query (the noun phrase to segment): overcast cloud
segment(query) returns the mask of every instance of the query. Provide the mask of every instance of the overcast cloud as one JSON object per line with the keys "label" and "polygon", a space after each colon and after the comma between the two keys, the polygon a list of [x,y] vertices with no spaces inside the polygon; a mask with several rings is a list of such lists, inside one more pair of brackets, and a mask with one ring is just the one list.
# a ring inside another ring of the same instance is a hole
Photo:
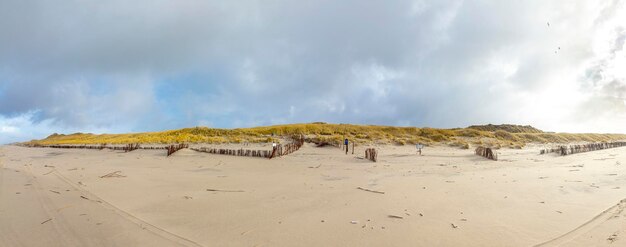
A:
{"label": "overcast cloud", "polygon": [[158,0],[116,1],[24,1],[0,0],[0,143],[42,138],[54,132],[110,132],[149,131],[196,126],[224,127],[228,128],[299,122],[325,121],[339,123],[380,124],[407,126],[462,127],[473,124],[500,123],[529,124],[545,130],[576,132],[626,132],[626,4],[622,1],[419,1],[162,1]]}

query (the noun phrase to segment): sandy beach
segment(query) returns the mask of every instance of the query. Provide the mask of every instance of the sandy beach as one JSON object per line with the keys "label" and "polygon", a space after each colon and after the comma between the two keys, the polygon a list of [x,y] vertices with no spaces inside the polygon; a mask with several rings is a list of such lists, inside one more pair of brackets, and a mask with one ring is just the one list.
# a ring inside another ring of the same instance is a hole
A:
{"label": "sandy beach", "polygon": [[617,148],[565,156],[539,155],[538,147],[499,150],[499,162],[474,155],[472,151],[448,147],[427,147],[420,157],[412,146],[378,146],[379,154],[377,163],[362,158],[366,146],[357,147],[354,156],[333,147],[318,148],[306,143],[300,150],[290,155],[271,160],[259,158],[207,154],[184,149],[167,158],[163,150],[138,150],[126,153],[121,151],[38,148],[0,146],[0,246],[400,246],[620,246],[626,244],[626,176],[626,148]]}

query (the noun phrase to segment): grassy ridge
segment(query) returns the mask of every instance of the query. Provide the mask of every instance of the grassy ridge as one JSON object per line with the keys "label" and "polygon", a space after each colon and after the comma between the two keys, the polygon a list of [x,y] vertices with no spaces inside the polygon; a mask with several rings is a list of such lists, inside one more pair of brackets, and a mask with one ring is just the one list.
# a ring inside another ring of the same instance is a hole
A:
{"label": "grassy ridge", "polygon": [[446,129],[363,125],[313,123],[308,124],[291,124],[249,128],[229,129],[218,129],[203,127],[188,128],[158,132],[135,133],[125,134],[93,134],[77,133],[68,135],[54,134],[44,139],[30,141],[25,144],[92,144],[107,143],[111,144],[144,143],[162,144],[169,143],[239,143],[244,142],[259,143],[276,141],[281,137],[304,134],[308,141],[317,142],[327,142],[333,144],[339,144],[345,138],[361,143],[413,144],[418,143],[430,144],[439,143],[468,148],[469,144],[499,147],[507,147],[520,148],[529,143],[556,143],[613,141],[626,139],[626,134],[587,134],[547,133],[529,126],[499,125],[472,126],[467,128]]}

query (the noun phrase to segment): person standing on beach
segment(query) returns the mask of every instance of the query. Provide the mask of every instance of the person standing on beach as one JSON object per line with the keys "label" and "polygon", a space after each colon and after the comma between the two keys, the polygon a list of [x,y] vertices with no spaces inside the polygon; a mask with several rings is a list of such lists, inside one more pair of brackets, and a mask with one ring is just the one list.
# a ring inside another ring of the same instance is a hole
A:
{"label": "person standing on beach", "polygon": [[346,138],[345,137],[344,143],[346,154],[347,155],[348,153],[349,147],[348,143],[349,145],[349,140]]}
{"label": "person standing on beach", "polygon": [[416,143],[416,148],[418,152],[418,153],[421,157],[422,153],[422,149],[423,145],[419,143],[417,145]]}

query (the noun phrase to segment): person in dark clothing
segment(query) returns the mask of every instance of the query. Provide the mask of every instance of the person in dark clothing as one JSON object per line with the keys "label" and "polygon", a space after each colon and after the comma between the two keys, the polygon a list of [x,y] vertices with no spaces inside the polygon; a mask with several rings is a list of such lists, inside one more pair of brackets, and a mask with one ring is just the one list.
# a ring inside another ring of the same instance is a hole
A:
{"label": "person in dark clothing", "polygon": [[347,156],[348,152],[349,146],[348,147],[349,141],[347,138],[345,138],[344,143],[346,154]]}

